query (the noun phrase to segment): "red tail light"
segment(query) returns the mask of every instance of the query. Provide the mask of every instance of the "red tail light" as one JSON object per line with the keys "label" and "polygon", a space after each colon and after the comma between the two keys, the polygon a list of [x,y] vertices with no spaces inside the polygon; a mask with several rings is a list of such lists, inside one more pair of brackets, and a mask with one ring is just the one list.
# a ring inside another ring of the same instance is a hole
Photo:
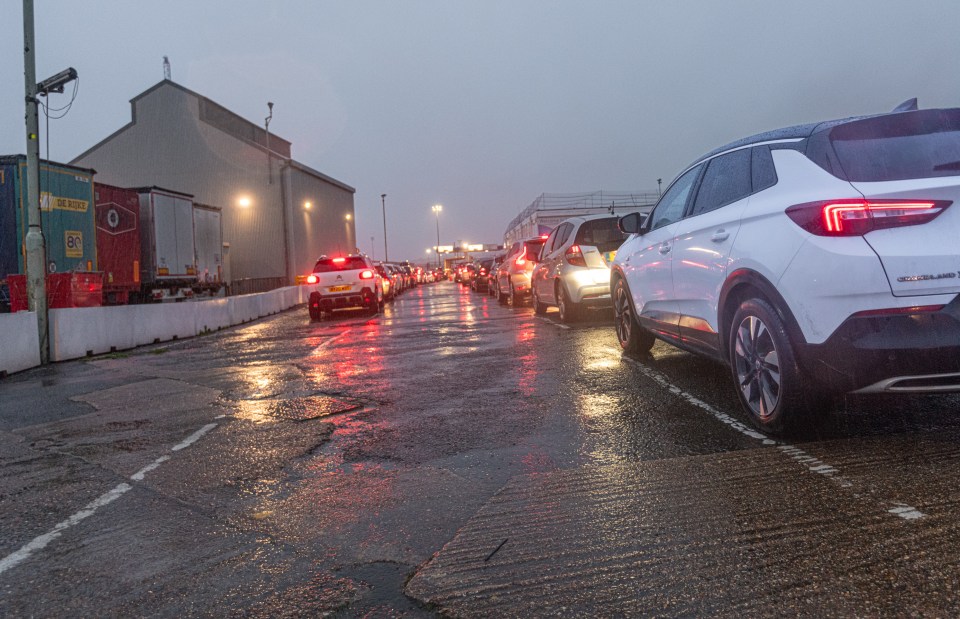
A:
{"label": "red tail light", "polygon": [[316,275],[312,274],[308,276],[306,280],[307,284],[314,284],[318,283],[318,278]]}
{"label": "red tail light", "polygon": [[487,272],[486,268],[481,268],[480,270],[480,274],[483,275],[485,275]]}
{"label": "red tail light", "polygon": [[575,266],[586,267],[586,263],[580,247],[578,245],[574,245],[565,250],[565,259],[570,265]]}
{"label": "red tail light", "polygon": [[527,249],[525,245],[522,252],[518,257],[515,262],[516,266],[524,266],[526,263],[526,259]]}
{"label": "red tail light", "polygon": [[860,236],[877,229],[923,224],[932,220],[953,203],[947,200],[880,200],[850,199],[842,200],[821,201],[795,205],[786,209],[786,213],[797,225],[814,234],[822,236]]}
{"label": "red tail light", "polygon": [[372,279],[374,276],[374,272],[371,270],[363,270],[360,274],[360,279]]}
{"label": "red tail light", "polygon": [[332,258],[332,262],[336,264],[341,264],[345,262],[347,258],[342,257]]}

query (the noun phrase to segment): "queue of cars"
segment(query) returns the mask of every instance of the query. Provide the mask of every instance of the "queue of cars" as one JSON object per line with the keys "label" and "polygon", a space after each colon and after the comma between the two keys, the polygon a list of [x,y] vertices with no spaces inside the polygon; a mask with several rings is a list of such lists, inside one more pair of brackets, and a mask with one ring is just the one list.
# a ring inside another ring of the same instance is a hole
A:
{"label": "queue of cars", "polygon": [[[960,391],[960,208],[953,203],[960,200],[960,109],[921,110],[908,106],[890,113],[796,126],[748,137],[704,155],[685,168],[668,187],[648,217],[642,215],[574,217],[561,223],[548,235],[516,243],[497,264],[487,267],[486,288],[500,303],[518,305],[530,300],[537,315],[556,305],[564,322],[575,320],[589,307],[613,306],[615,332],[621,347],[629,353],[647,353],[656,339],[727,364],[741,404],[755,426],[773,435],[812,421],[832,396],[845,393],[926,393]],[[461,282],[482,290],[478,280],[482,265],[465,266]]]}
{"label": "queue of cars", "polygon": [[362,254],[351,254],[344,256],[320,256],[305,284],[310,287],[308,310],[311,321],[319,321],[339,310],[363,310],[370,314],[375,314],[382,310],[385,302],[391,301],[404,291],[420,284],[435,281],[435,273],[406,263],[401,264],[377,262]]}

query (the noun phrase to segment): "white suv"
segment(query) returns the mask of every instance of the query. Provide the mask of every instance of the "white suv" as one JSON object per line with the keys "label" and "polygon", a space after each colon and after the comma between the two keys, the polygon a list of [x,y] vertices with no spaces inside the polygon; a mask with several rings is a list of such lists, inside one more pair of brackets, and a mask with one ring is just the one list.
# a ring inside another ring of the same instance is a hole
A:
{"label": "white suv", "polygon": [[309,314],[312,321],[322,320],[324,312],[331,313],[335,310],[362,308],[375,315],[383,306],[383,290],[381,278],[371,260],[362,254],[335,257],[321,256],[307,279],[307,285],[312,287],[308,301]]}
{"label": "white suv", "polygon": [[638,352],[649,351],[655,338],[729,363],[740,400],[754,424],[773,433],[812,418],[828,395],[846,392],[922,393],[960,391],[960,205],[953,205],[960,197],[960,109],[912,110],[788,128],[741,140],[706,155],[684,170],[665,192],[645,223],[637,214],[622,217],[620,227],[631,235],[616,255],[611,274],[617,336],[624,350]]}
{"label": "white suv", "polygon": [[535,314],[544,314],[550,305],[558,306],[561,322],[570,322],[579,319],[587,307],[611,307],[610,282],[610,266],[618,249],[626,237],[618,227],[618,217],[610,215],[588,215],[574,217],[564,220],[552,231],[540,252],[539,261],[531,276],[532,302]]}

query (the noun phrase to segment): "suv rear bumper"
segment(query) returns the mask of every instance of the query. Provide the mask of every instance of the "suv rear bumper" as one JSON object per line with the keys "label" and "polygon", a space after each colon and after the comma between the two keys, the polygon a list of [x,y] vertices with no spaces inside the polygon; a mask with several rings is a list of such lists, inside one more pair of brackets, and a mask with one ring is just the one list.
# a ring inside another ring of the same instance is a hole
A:
{"label": "suv rear bumper", "polygon": [[960,294],[938,312],[905,315],[850,317],[822,344],[804,344],[797,347],[799,360],[804,369],[834,390],[845,392],[947,392],[960,390]]}
{"label": "suv rear bumper", "polygon": [[336,309],[368,308],[374,306],[377,302],[375,292],[369,288],[365,287],[359,291],[355,291],[339,294],[332,294],[322,295],[318,292],[314,292],[310,294],[309,303],[310,307],[322,311],[332,311]]}

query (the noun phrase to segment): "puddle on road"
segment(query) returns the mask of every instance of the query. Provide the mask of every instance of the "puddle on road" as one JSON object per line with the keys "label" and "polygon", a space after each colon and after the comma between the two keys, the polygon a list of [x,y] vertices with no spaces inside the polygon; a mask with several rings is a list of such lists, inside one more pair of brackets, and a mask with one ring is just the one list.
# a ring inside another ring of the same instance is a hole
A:
{"label": "puddle on road", "polygon": [[236,403],[237,408],[235,417],[260,423],[272,422],[279,419],[297,421],[305,421],[356,410],[362,407],[362,403],[324,395],[315,396],[250,400],[243,400]]}

